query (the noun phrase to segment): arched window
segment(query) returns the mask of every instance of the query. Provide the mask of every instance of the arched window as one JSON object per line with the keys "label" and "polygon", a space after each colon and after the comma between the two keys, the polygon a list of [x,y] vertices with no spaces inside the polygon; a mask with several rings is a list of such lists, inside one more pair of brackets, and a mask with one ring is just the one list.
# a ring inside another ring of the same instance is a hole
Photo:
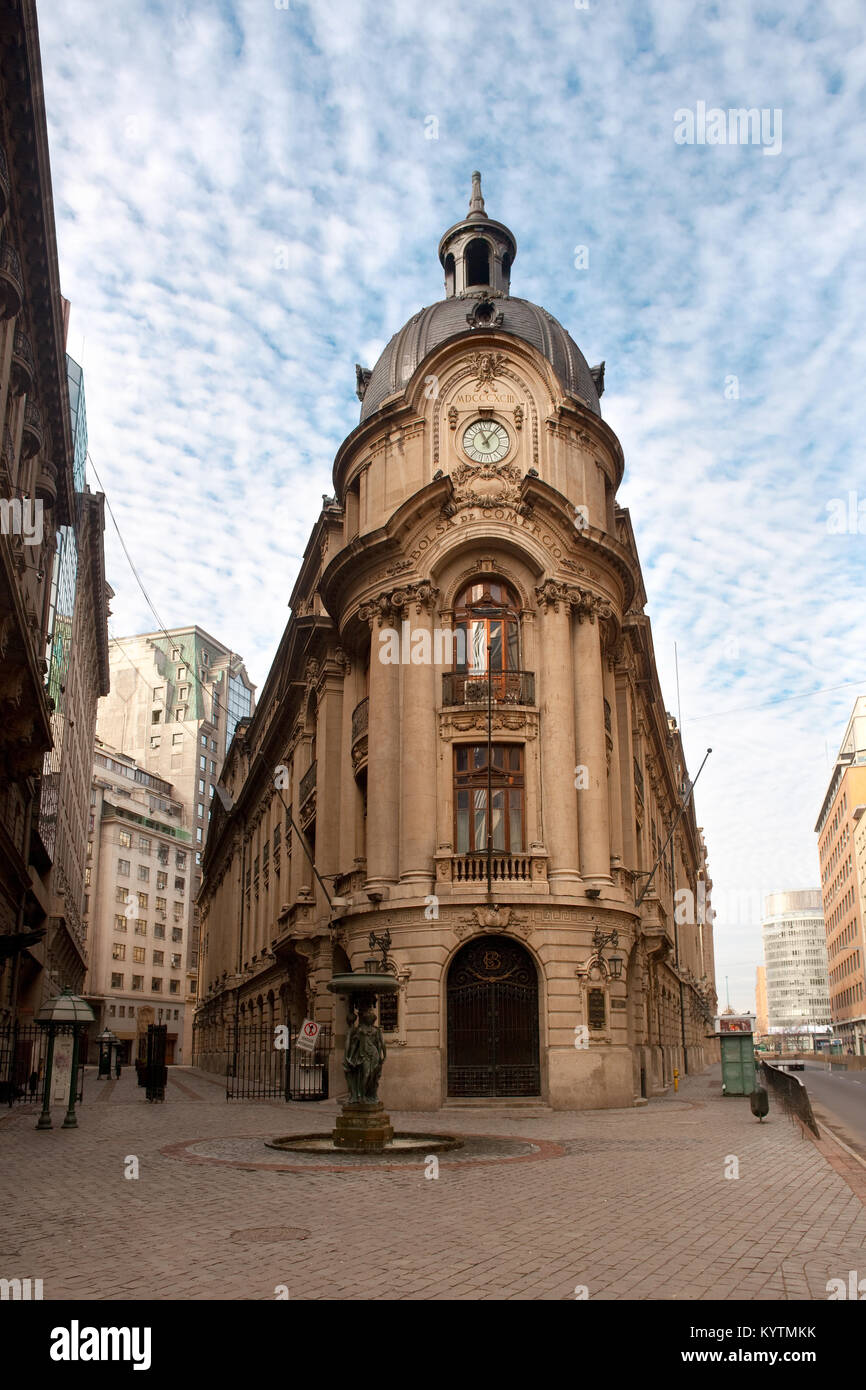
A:
{"label": "arched window", "polygon": [[485,285],[490,285],[490,249],[488,243],[482,239],[475,239],[468,244],[465,253],[465,278],[466,286]]}
{"label": "arched window", "polygon": [[446,296],[451,298],[455,293],[455,260],[453,254],[448,253],[445,258],[444,266],[445,272],[445,284]]}
{"label": "arched window", "polygon": [[[486,676],[489,671],[493,677],[493,695],[498,701],[507,698],[512,679],[517,680],[520,669],[520,603],[511,587],[497,580],[483,579],[472,583],[463,590],[455,605],[456,636],[454,673],[470,678]],[[487,686],[485,680],[478,683]]]}

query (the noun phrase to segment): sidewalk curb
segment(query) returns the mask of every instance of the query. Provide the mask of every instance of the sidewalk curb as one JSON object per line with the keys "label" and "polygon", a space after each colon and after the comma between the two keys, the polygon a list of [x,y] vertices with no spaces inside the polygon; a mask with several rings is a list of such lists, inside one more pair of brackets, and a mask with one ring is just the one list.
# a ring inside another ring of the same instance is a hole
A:
{"label": "sidewalk curb", "polygon": [[866,1171],[866,1161],[857,1152],[852,1149],[821,1121],[816,1117],[816,1122],[819,1128],[825,1136],[837,1145]]}

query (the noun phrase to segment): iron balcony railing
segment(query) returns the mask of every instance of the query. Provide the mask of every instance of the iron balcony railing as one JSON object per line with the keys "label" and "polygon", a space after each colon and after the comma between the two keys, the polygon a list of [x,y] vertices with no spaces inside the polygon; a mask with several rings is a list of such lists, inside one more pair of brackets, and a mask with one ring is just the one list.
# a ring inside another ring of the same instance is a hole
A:
{"label": "iron balcony railing", "polygon": [[316,788],[317,764],[315,760],[301,779],[299,791],[299,802],[302,807]]}
{"label": "iron balcony railing", "polygon": [[13,356],[25,363],[30,370],[31,374],[35,373],[35,361],[31,342],[27,333],[21,330],[17,330],[14,337]]}
{"label": "iron balcony railing", "polygon": [[16,249],[9,241],[1,241],[0,246],[0,270],[5,272],[23,289],[22,275],[20,258]]}
{"label": "iron balcony railing", "polygon": [[460,673],[448,672],[443,674],[443,706],[485,705],[489,699],[493,704],[535,705],[535,681],[534,672],[509,670],[489,673]]}

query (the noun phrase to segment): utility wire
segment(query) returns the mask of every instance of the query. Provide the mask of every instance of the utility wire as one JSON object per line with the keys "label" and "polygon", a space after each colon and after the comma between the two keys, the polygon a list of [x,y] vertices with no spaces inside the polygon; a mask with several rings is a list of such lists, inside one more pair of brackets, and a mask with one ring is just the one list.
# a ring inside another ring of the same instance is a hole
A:
{"label": "utility wire", "polygon": [[764,703],[700,715],[687,717],[685,723],[692,723],[708,719],[720,719],[732,715],[772,708],[776,706],[793,700],[806,699],[822,694],[855,687],[863,687],[866,683],[866,677],[859,680],[843,683],[834,686],[818,688],[814,690],[786,696],[782,696]]}

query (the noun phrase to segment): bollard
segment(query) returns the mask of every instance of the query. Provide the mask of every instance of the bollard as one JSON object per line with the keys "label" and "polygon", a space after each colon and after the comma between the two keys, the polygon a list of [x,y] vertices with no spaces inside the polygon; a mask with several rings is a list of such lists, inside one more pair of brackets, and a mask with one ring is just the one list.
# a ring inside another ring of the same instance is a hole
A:
{"label": "bollard", "polygon": [[675,1094],[678,1090],[679,1072],[675,1067],[673,1071],[674,1086]]}

